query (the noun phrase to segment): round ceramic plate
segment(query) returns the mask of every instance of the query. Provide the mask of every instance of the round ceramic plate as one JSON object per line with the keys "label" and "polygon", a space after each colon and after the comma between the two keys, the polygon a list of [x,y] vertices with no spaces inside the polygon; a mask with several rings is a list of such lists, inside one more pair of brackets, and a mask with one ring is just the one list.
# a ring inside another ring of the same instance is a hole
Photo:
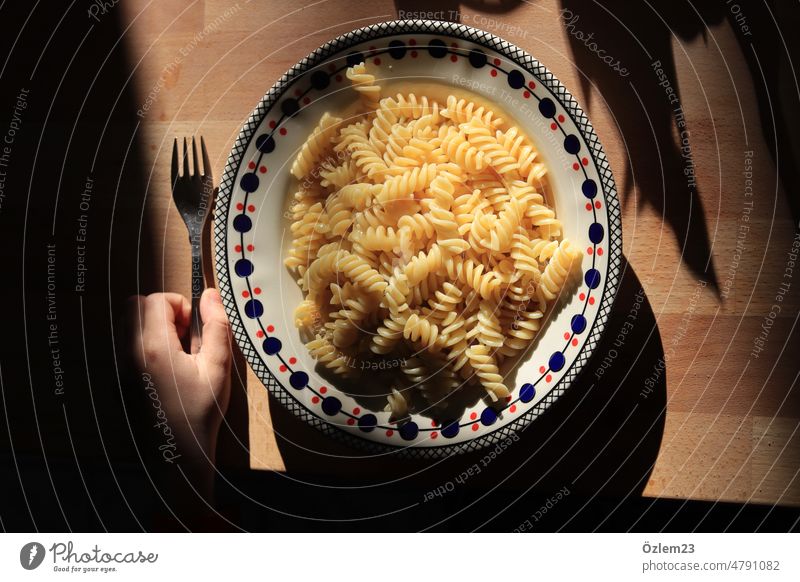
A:
{"label": "round ceramic plate", "polygon": [[[594,130],[572,96],[544,66],[516,46],[482,30],[444,21],[391,21],[356,30],[326,43],[292,68],[271,87],[243,127],[228,160],[220,186],[214,231],[218,282],[238,345],[267,389],[292,412],[324,433],[378,453],[395,448],[413,456],[437,457],[494,445],[528,425],[569,387],[589,359],[606,324],[618,285],[622,245],[619,207],[611,170]],[[497,105],[535,142],[547,166],[551,196],[566,236],[583,249],[581,280],[564,293],[536,342],[506,379],[513,394],[500,406],[489,407],[480,399],[456,418],[434,420],[420,414],[398,427],[378,405],[372,410],[315,373],[315,361],[310,357],[293,323],[293,312],[303,295],[283,263],[290,239],[287,211],[294,181],[288,170],[300,147],[325,111],[338,112],[357,99],[345,75],[347,66],[365,61],[380,83],[402,90],[402,83],[413,80],[466,89]]]}

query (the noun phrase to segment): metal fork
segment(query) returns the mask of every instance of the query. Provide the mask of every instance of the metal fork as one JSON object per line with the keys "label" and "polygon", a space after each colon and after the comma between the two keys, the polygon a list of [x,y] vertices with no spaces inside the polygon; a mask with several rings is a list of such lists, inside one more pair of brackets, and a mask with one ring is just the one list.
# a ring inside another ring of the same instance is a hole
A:
{"label": "metal fork", "polygon": [[202,321],[200,311],[200,298],[205,287],[205,280],[203,268],[203,234],[206,221],[213,204],[214,190],[211,168],[204,140],[200,137],[203,166],[200,172],[196,142],[192,136],[192,174],[189,164],[187,140],[183,139],[182,176],[179,172],[178,139],[174,139],[171,171],[173,200],[188,229],[192,260],[191,293],[192,313],[191,317],[190,350],[193,354],[199,351],[202,341]]}

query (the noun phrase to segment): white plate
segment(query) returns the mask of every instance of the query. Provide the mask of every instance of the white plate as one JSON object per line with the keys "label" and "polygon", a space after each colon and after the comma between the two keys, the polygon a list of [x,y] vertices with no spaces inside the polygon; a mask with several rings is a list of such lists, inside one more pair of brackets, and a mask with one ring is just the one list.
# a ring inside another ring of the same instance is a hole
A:
{"label": "white plate", "polygon": [[[329,435],[377,452],[398,448],[413,456],[442,456],[495,444],[531,422],[570,386],[592,354],[606,323],[619,281],[622,242],[619,206],[610,167],[594,130],[572,96],[546,68],[518,47],[484,31],[455,23],[419,20],[386,22],[359,29],[330,41],[294,66],[267,92],[242,129],[229,158],[220,186],[214,231],[218,281],[236,340],[255,372],[273,394],[295,414]],[[582,282],[560,301],[534,345],[506,380],[513,394],[499,411],[479,401],[459,418],[433,420],[417,414],[400,427],[389,422],[388,413],[369,409],[320,377],[293,323],[293,311],[303,296],[283,264],[289,240],[287,210],[292,181],[289,170],[299,148],[325,111],[337,112],[356,99],[344,74],[348,65],[364,60],[381,83],[394,80],[434,82],[469,90],[498,105],[531,137],[544,157],[557,214],[564,226],[564,235],[583,249]]]}

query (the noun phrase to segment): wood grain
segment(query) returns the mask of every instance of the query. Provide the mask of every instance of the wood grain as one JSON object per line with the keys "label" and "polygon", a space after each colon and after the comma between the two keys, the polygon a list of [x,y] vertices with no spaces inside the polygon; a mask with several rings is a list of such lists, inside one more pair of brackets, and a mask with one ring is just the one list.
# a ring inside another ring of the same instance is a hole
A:
{"label": "wood grain", "polygon": [[[657,197],[675,195],[681,184],[653,193],[651,174],[659,171],[659,158],[631,166],[631,144],[619,129],[622,116],[640,114],[646,127],[647,112],[616,111],[576,65],[568,33],[559,19],[560,3],[546,0],[518,5],[506,14],[484,14],[488,20],[517,26],[526,32],[508,37],[546,64],[586,108],[609,156],[623,201],[624,253],[644,288],[654,313],[667,360],[667,414],[660,451],[644,495],[677,498],[800,504],[797,470],[800,462],[797,373],[798,336],[795,327],[800,306],[800,264],[789,278],[784,278],[795,229],[762,128],[754,81],[734,32],[726,20],[709,28],[707,39],[672,40],[681,102],[689,126],[703,216],[691,217],[705,222],[717,277],[722,282],[734,271],[731,290],[723,300],[709,281],[686,267],[686,247],[657,209]],[[141,266],[160,272],[164,290],[189,292],[189,251],[182,224],[170,201],[169,157],[172,137],[203,134],[210,145],[215,176],[219,176],[239,128],[261,96],[284,71],[329,38],[362,25],[396,17],[396,6],[384,0],[362,3],[333,0],[305,8],[287,0],[268,3],[213,1],[189,3],[139,1],[120,5],[130,26],[127,33],[141,105],[150,103],[140,125],[149,161],[148,213],[155,231],[158,264]],[[251,371],[247,370],[250,466],[255,469],[284,471],[284,463],[271,427],[270,404],[265,391]],[[743,173],[746,151],[752,151],[754,195],[745,247],[734,269],[734,255],[745,202]],[[757,359],[750,353],[782,281],[791,281],[792,292],[785,296],[764,350]],[[656,78],[619,79],[621,90],[655,84]],[[483,14],[462,6],[462,20],[469,25]],[[687,305],[699,287],[697,306],[686,322]],[[504,28],[485,26],[504,37]],[[603,30],[597,30],[598,43],[604,42]]]}

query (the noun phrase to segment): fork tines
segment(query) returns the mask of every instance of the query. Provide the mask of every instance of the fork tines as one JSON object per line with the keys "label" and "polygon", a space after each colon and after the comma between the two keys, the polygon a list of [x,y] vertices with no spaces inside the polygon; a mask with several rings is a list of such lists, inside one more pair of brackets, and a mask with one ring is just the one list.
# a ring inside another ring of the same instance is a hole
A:
{"label": "fork tines", "polygon": [[173,185],[179,176],[184,178],[188,177],[192,178],[200,176],[211,176],[211,165],[209,159],[204,139],[201,135],[200,140],[203,163],[202,172],[199,167],[196,139],[192,136],[192,166],[194,173],[190,170],[187,138],[183,138],[183,171],[182,176],[179,172],[178,145],[177,137],[174,139],[172,155],[172,165],[171,172]]}

